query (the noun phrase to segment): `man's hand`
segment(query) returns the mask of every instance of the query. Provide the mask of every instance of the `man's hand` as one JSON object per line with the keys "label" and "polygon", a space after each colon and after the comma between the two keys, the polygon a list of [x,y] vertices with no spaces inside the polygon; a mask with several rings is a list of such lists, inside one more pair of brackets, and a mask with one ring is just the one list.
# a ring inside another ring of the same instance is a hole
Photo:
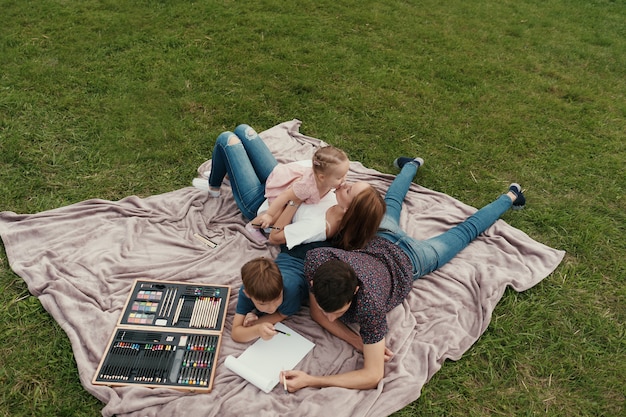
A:
{"label": "man's hand", "polygon": [[286,380],[286,384],[288,392],[295,392],[299,390],[308,386],[307,380],[311,376],[302,371],[294,370],[288,371],[281,371],[281,381]]}
{"label": "man's hand", "polygon": [[388,362],[393,358],[394,354],[387,346],[385,346],[384,357],[384,361],[387,362]]}

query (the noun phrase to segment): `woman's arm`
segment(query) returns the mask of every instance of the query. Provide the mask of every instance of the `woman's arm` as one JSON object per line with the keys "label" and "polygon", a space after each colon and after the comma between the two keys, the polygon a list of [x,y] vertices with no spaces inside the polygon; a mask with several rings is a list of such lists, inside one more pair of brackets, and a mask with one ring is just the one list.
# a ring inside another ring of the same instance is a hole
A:
{"label": "woman's arm", "polygon": [[296,212],[302,201],[298,199],[290,188],[290,189],[280,195],[287,194],[288,199],[281,213],[274,223],[274,228],[270,230],[269,239],[270,244],[285,244],[286,240],[284,231],[284,227],[291,223]]}
{"label": "woman's arm", "polygon": [[[297,198],[292,188],[290,187],[278,195],[269,205],[267,210],[253,219],[252,223],[259,224],[261,228],[266,228],[273,225],[273,226],[278,227],[276,223],[284,211],[290,200],[300,204],[301,200]],[[285,224],[289,224],[290,220]],[[292,213],[291,217],[293,217]]]}

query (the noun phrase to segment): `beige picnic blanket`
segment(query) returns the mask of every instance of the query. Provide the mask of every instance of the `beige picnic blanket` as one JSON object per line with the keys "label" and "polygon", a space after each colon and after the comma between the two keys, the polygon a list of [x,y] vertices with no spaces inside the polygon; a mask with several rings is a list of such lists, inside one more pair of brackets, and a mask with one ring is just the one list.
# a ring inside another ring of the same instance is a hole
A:
{"label": "beige picnic blanket", "polygon": [[[240,355],[248,345],[233,343],[230,334],[240,280],[238,273],[242,263],[259,256],[275,256],[278,250],[255,244],[244,231],[245,221],[236,206],[228,187],[223,187],[222,198],[208,198],[206,193],[190,186],[167,193],[143,198],[131,196],[118,201],[91,200],[35,214],[0,213],[0,232],[11,267],[27,284],[29,289],[66,332],[71,342],[82,386],[104,403],[103,416],[303,416],[386,416],[417,399],[424,384],[439,370],[446,359],[458,360],[487,329],[494,309],[508,285],[517,291],[527,290],[549,275],[561,262],[564,252],[547,247],[500,220],[452,261],[441,269],[418,280],[405,302],[389,313],[390,331],[386,340],[396,355],[385,367],[385,376],[376,389],[360,391],[337,388],[304,389],[292,394],[285,394],[279,386],[267,395],[223,366],[227,355]],[[213,391],[207,394],[190,394],[169,389],[93,386],[91,381],[133,283],[136,278],[226,284],[233,288]],[[442,232],[476,210],[446,195],[414,184],[407,196],[401,223],[416,238],[426,238]],[[352,370],[362,365],[362,355],[340,340],[331,336],[311,320],[306,307],[284,323],[315,343],[315,347],[296,368],[315,374],[329,374]],[[292,120],[260,133],[280,162],[306,159],[324,142],[299,133],[300,121]],[[393,178],[352,162],[348,180],[366,180],[384,192]],[[193,237],[195,231],[208,236],[219,245],[212,250]],[[210,159],[197,168],[199,175],[210,168]]]}

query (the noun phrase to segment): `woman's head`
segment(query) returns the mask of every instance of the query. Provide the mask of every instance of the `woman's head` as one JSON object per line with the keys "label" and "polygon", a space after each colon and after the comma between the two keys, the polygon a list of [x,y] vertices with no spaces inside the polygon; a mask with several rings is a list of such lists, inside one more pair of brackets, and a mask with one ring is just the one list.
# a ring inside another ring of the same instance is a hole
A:
{"label": "woman's head", "polygon": [[380,193],[372,186],[364,182],[358,182],[351,184],[346,184],[335,191],[338,204],[346,210],[339,227],[339,232],[335,243],[339,247],[345,250],[361,249],[375,236],[386,210],[386,205]]}
{"label": "woman's head", "polygon": [[349,169],[349,160],[345,152],[332,146],[326,146],[318,149],[313,156],[312,162],[313,170],[318,180],[326,187],[335,189],[340,187],[345,181],[347,173]]}

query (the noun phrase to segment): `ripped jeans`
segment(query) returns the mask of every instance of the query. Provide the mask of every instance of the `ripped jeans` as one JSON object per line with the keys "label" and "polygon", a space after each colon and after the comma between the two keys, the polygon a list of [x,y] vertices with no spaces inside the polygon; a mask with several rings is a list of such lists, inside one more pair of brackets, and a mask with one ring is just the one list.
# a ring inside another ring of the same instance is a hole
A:
{"label": "ripped jeans", "polygon": [[265,183],[269,175],[277,164],[277,161],[267,146],[252,127],[244,124],[238,126],[233,132],[224,132],[219,135],[216,141],[212,156],[212,166],[208,181],[210,187],[219,188],[228,173],[235,202],[245,217],[249,219],[256,217],[258,209],[265,200]]}

